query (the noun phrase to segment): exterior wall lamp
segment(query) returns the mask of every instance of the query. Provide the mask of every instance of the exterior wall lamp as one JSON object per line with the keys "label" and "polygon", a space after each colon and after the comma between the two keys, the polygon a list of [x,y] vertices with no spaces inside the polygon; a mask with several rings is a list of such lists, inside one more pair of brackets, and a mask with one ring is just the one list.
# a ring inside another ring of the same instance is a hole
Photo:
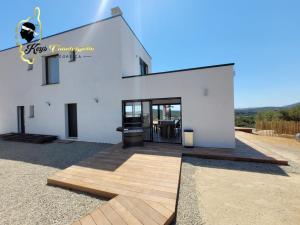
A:
{"label": "exterior wall lamp", "polygon": [[204,90],[204,94],[203,92],[204,96],[208,96],[208,89],[206,87]]}
{"label": "exterior wall lamp", "polygon": [[97,97],[95,97],[94,100],[98,105],[99,102],[99,98]]}

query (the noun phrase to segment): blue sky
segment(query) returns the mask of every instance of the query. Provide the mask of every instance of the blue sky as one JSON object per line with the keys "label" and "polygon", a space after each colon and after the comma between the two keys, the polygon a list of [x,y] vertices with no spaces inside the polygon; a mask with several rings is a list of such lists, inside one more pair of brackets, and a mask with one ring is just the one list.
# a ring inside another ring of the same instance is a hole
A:
{"label": "blue sky", "polygon": [[41,19],[43,23],[43,36],[47,36],[110,16],[110,7],[118,6],[123,10],[123,15],[153,58],[153,72],[234,62],[236,74],[235,79],[235,107],[276,106],[300,102],[300,1],[296,0],[253,0],[249,1],[231,0],[142,0],[49,0],[38,1],[30,0],[23,1],[19,0],[15,1],[2,1],[0,44],[0,49],[4,49],[15,45],[15,28],[19,20],[26,18],[31,15],[35,6],[39,6],[41,10]]}

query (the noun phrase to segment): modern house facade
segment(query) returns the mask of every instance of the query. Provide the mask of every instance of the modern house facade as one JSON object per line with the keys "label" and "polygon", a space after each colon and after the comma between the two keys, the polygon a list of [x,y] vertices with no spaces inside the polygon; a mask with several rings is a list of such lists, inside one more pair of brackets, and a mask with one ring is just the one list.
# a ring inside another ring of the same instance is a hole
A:
{"label": "modern house facade", "polygon": [[59,53],[44,52],[37,56],[32,67],[20,60],[20,55],[17,47],[0,51],[0,133],[19,132],[57,135],[61,138],[65,139],[71,138],[82,141],[117,143],[121,141],[121,134],[115,131],[118,126],[144,126],[145,133],[144,137],[145,141],[176,143],[180,144],[184,142],[183,129],[193,129],[195,146],[233,148],[235,144],[234,129],[233,64],[227,64],[158,73],[151,73],[151,57],[121,15],[115,15],[106,19],[42,39],[41,45],[49,46],[55,44],[66,46],[93,46],[94,51],[73,60],[61,57]]}

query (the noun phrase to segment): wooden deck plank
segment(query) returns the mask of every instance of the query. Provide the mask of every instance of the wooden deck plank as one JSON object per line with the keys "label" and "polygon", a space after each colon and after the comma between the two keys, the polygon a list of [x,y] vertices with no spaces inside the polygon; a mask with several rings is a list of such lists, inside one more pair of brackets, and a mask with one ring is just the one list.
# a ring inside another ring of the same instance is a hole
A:
{"label": "wooden deck plank", "polygon": [[127,224],[134,225],[142,225],[142,223],[132,214],[131,213],[129,209],[125,207],[117,201],[118,197],[116,197],[109,201],[109,202],[111,206],[122,218]]}
{"label": "wooden deck plank", "polygon": [[97,209],[102,211],[102,212],[105,216],[110,222],[113,225],[126,225],[126,223],[121,217],[109,204],[106,204]]}
{"label": "wooden deck plank", "polygon": [[167,218],[170,218],[174,212],[164,206],[160,203],[151,201],[145,201],[147,204],[159,212],[164,216]]}
{"label": "wooden deck plank", "polygon": [[[185,149],[180,146],[176,146],[168,144],[159,144],[149,143],[142,147],[135,147],[124,150],[120,144],[113,146],[109,149],[99,152],[75,165],[63,170],[48,178],[48,183],[59,186],[87,192],[109,198],[112,198],[109,202],[97,208],[87,216],[80,220],[87,224],[107,225],[116,224],[151,224],[155,225],[166,224],[170,224],[175,217],[175,213],[178,189],[180,178],[181,165],[182,155],[191,155],[203,158],[236,160],[241,161],[270,161],[270,157],[267,156],[253,159],[247,156],[238,155],[234,150],[222,150],[224,149],[213,150],[196,148],[192,149]],[[72,225],[83,225],[79,220]],[[280,164],[278,160],[274,159],[276,164]]]}
{"label": "wooden deck plank", "polygon": [[[155,172],[149,173],[146,171],[147,172],[128,170],[124,171],[120,170],[115,171],[112,173],[107,172],[109,171],[104,171],[99,169],[96,171],[98,169],[91,168],[81,167],[81,169],[80,170],[85,172],[87,174],[91,172],[91,173],[95,172],[94,175],[96,174],[99,175],[117,176],[121,178],[130,178],[130,177],[143,179],[144,180],[148,178],[149,179],[154,181],[170,183],[171,184],[176,184],[176,180],[178,176],[178,174],[173,176],[169,176],[164,174],[159,174],[159,172],[153,173]],[[74,168],[70,168],[63,171],[61,171],[61,173],[70,171],[71,170],[76,169]],[[90,172],[89,171],[89,169],[93,169],[94,171],[90,170]],[[145,177],[145,175],[148,175],[148,177]],[[181,169],[178,169],[178,173],[179,171]]]}
{"label": "wooden deck plank", "polygon": [[110,188],[116,192],[116,194],[122,194],[123,191],[130,192],[134,192],[143,194],[154,195],[158,197],[166,198],[171,199],[176,199],[176,193],[166,192],[167,191],[154,190],[147,187],[141,187],[130,185],[120,184],[122,183],[112,181],[110,182],[106,182],[105,180],[101,179],[102,180],[97,180],[91,177],[89,178],[85,178],[75,175],[63,174],[63,178],[73,179],[75,181],[80,181],[91,184],[92,186],[96,185],[102,188],[109,189],[111,189]]}
{"label": "wooden deck plank", "polygon": [[178,174],[175,176],[161,176],[157,174],[152,174],[147,173],[150,177],[148,178],[144,176],[146,174],[142,173],[130,173],[128,176],[128,172],[132,172],[130,171],[125,171],[127,172],[121,171],[117,171],[112,174],[109,174],[96,171],[89,171],[84,168],[82,169],[70,168],[72,169],[65,170],[58,173],[56,174],[79,174],[75,172],[81,171],[80,172],[81,176],[88,177],[95,175],[100,177],[101,176],[105,177],[106,178],[113,178],[119,180],[118,177],[121,179],[122,178],[128,178],[132,177],[135,178],[139,177],[142,182],[147,179],[149,179],[156,183],[160,183],[160,182],[172,184],[176,184],[176,180],[178,179]]}
{"label": "wooden deck plank", "polygon": [[78,165],[88,166],[99,165],[99,164],[104,165],[108,165],[110,164],[117,167],[118,169],[118,166],[122,166],[123,164],[127,165],[138,166],[146,166],[143,168],[150,169],[157,169],[157,165],[159,169],[160,168],[166,168],[166,169],[171,171],[171,173],[174,168],[177,168],[176,162],[178,162],[177,160],[171,163],[167,164],[164,162],[169,159],[167,157],[163,160],[152,161],[149,157],[141,159],[136,157],[134,157],[138,155],[133,155],[131,158],[127,159],[117,159],[111,158],[109,159],[103,158],[107,156],[103,156],[99,158],[94,158],[87,161],[83,161],[79,164]]}
{"label": "wooden deck plank", "polygon": [[97,225],[94,221],[92,217],[89,215],[86,216],[81,219],[80,220],[81,225]]}
{"label": "wooden deck plank", "polygon": [[2,139],[8,141],[24,142],[29,143],[43,144],[49,142],[51,142],[57,139],[57,136],[46,135],[32,134],[26,134],[12,133],[8,133],[10,134],[5,134],[1,136]]}
{"label": "wooden deck plank", "polygon": [[[125,161],[126,159],[111,159],[99,158],[95,158],[92,160],[86,161],[79,164],[80,165],[84,166],[91,165],[99,165],[111,164],[115,166],[116,167],[122,165],[123,163],[128,164],[134,166],[145,166],[145,168],[150,169],[158,170],[158,168],[163,168],[171,172],[177,167],[174,163],[170,164],[160,164],[163,163],[159,161],[155,162],[149,162],[149,160],[143,159],[145,160],[135,159],[127,159],[127,161]],[[104,157],[106,156],[101,156]]]}
{"label": "wooden deck plank", "polygon": [[93,177],[108,178],[117,180],[121,180],[131,182],[141,183],[153,185],[158,185],[162,187],[166,187],[172,189],[176,188],[177,186],[177,182],[167,179],[162,182],[160,178],[154,178],[142,176],[132,175],[117,173],[113,173],[109,174],[105,172],[101,171],[98,171],[94,169],[88,168],[75,168],[75,167],[69,170],[67,169],[57,173],[56,174],[66,173],[70,172],[75,174],[78,172],[76,171],[81,171],[85,173],[86,177],[93,176]]}
{"label": "wooden deck plank", "polygon": [[90,214],[97,225],[111,225],[110,221],[107,219],[101,210],[98,210],[97,208],[92,212],[90,213],[92,214]]}
{"label": "wooden deck plank", "polygon": [[117,196],[118,194],[131,197],[137,197],[142,198],[148,200],[160,202],[171,205],[174,205],[176,201],[175,199],[149,194],[150,193],[141,193],[128,190],[120,189],[116,187],[106,186],[107,185],[103,186],[97,184],[84,181],[81,179],[69,178],[61,177],[52,178],[54,179],[50,182],[54,185],[60,186],[73,189],[76,190],[84,191],[89,193],[99,195],[103,197],[110,198]]}
{"label": "wooden deck plank", "polygon": [[157,211],[150,206],[151,205],[146,204],[144,200],[139,199],[135,198],[130,198],[130,201],[134,203],[142,212],[148,215],[149,215],[149,217],[159,224],[164,224],[167,220],[167,218],[165,217]]}
{"label": "wooden deck plank", "polygon": [[[111,171],[109,170],[102,169],[101,170],[100,165],[97,166],[100,168],[96,168],[91,166],[76,166],[78,167],[87,169],[91,169],[98,170],[98,172],[104,173],[108,173],[115,172],[114,174],[119,173],[117,174],[122,174],[122,171],[118,170]],[[145,174],[140,171],[136,171],[132,170],[131,172],[133,173],[127,175],[133,176],[138,175],[136,176],[141,175]],[[159,170],[156,171],[156,172],[159,176],[155,176],[157,177],[161,177],[161,175],[159,174]],[[176,166],[176,168],[173,169],[177,171],[179,170]],[[124,173],[125,175],[127,174],[125,173]],[[162,167],[161,169],[163,169]],[[166,178],[168,178],[167,176]]]}
{"label": "wooden deck plank", "polygon": [[143,223],[141,224],[154,225],[159,225],[146,213],[145,213],[138,208],[129,198],[122,196],[118,196],[118,199],[117,199],[120,204],[129,209],[132,214],[137,218],[139,218],[137,219]]}
{"label": "wooden deck plank", "polygon": [[158,149],[148,148],[144,150],[140,148],[133,148],[129,150],[120,149],[120,147],[113,146],[112,151],[103,151],[77,164],[59,172],[48,178],[48,184],[50,184],[99,195],[103,197],[112,198],[108,203],[101,206],[85,217],[78,222],[88,224],[93,222],[97,225],[102,224],[106,225],[111,224],[151,224],[155,225],[162,224],[167,224],[174,218],[181,166],[181,159],[180,154],[176,151],[164,150],[160,153]]}
{"label": "wooden deck plank", "polygon": [[144,183],[143,181],[141,182],[134,181],[130,180],[126,180],[113,178],[110,176],[102,176],[99,174],[93,175],[95,174],[85,174],[87,173],[81,170],[76,170],[74,171],[63,171],[65,172],[59,174],[63,174],[76,175],[79,177],[85,178],[92,178],[97,181],[97,180],[100,181],[101,180],[107,182],[111,182],[113,183],[127,185],[131,187],[135,186],[141,188],[151,189],[152,190],[163,191],[176,194],[177,192],[176,187],[167,187],[158,185],[161,183],[157,182],[154,184]]}

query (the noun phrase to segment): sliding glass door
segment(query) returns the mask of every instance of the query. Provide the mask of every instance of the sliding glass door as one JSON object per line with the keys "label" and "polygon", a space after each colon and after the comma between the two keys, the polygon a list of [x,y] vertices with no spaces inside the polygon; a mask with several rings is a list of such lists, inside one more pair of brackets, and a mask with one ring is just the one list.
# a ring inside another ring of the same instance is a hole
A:
{"label": "sliding glass door", "polygon": [[131,100],[123,101],[123,127],[142,127],[144,130],[144,141],[162,142],[173,143],[181,143],[182,139],[181,135],[182,131],[181,108],[181,98],[172,98],[170,99],[161,99],[139,100]]}
{"label": "sliding glass door", "polygon": [[155,142],[180,143],[182,142],[181,134],[182,132],[181,111],[181,104],[178,103],[174,100],[169,103],[165,100],[153,100],[152,110],[153,114],[153,118],[152,122],[153,126],[153,131],[152,135],[154,143]]}

